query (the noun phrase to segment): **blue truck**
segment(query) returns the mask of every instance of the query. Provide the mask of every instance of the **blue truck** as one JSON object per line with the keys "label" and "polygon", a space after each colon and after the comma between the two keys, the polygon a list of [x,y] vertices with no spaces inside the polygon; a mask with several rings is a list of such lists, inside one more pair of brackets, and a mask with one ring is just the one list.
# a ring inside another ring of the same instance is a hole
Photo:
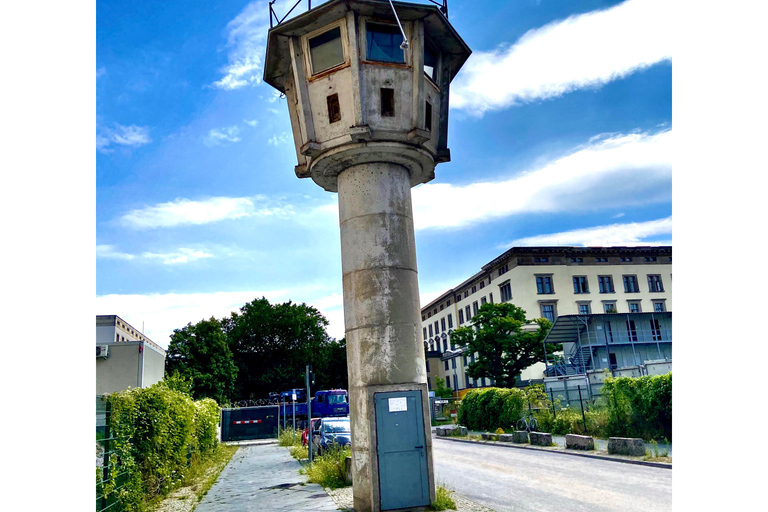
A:
{"label": "blue truck", "polygon": [[[314,397],[311,401],[311,417],[341,417],[349,415],[349,407],[347,391],[342,389],[335,389],[333,390],[321,390],[316,392]],[[295,407],[295,416],[298,418],[308,418],[307,412],[306,389],[292,389],[292,390],[281,392],[279,402],[280,414],[288,418],[293,417]],[[296,399],[294,404],[292,397],[295,393]]]}

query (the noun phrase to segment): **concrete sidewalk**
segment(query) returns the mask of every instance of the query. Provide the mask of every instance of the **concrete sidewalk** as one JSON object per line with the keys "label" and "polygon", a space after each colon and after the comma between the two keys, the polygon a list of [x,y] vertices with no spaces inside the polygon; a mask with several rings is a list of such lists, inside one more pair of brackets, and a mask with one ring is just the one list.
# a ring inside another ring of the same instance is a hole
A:
{"label": "concrete sidewalk", "polygon": [[196,512],[252,512],[275,511],[314,511],[319,512],[340,510],[335,502],[320,485],[307,482],[307,477],[299,474],[300,463],[292,458],[286,448],[273,443],[244,445],[240,447],[201,502],[197,505]]}

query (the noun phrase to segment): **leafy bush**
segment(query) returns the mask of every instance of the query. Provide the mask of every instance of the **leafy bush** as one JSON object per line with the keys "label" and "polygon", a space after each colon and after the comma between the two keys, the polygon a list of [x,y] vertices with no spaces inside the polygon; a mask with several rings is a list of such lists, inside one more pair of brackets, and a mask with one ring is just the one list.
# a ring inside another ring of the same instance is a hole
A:
{"label": "leafy bush", "polygon": [[301,445],[301,440],[302,430],[295,430],[289,427],[280,431],[278,435],[278,446],[288,447],[296,445]]}
{"label": "leafy bush", "polygon": [[609,412],[607,424],[607,432],[609,436],[641,437],[647,440],[654,438],[672,438],[672,376],[671,372],[665,375],[655,376],[646,376],[637,378],[621,377],[617,378],[607,377],[604,382],[603,391]]}
{"label": "leafy bush", "polygon": [[[143,501],[167,493],[182,481],[193,457],[201,461],[213,454],[217,445],[216,427],[219,420],[220,411],[216,402],[210,399],[194,402],[188,394],[171,388],[162,381],[148,388],[136,388],[106,395],[111,410],[109,421],[110,436],[116,439],[110,442],[110,450],[120,461],[120,467],[113,467],[112,479],[116,478],[118,470],[125,473],[126,482],[116,495],[126,511],[139,510]],[[111,493],[115,489],[111,483],[105,486],[105,493]]]}
{"label": "leafy bush", "polygon": [[486,388],[469,391],[463,398],[458,410],[458,422],[471,430],[493,431],[499,428],[508,428],[517,423],[523,414],[525,401],[525,393],[518,389],[492,388]]}

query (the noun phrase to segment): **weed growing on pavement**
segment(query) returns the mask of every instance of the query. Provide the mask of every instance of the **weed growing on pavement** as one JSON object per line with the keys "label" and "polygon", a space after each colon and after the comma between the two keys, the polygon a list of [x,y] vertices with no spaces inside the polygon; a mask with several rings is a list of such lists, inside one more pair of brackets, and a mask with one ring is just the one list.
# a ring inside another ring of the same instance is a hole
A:
{"label": "weed growing on pavement", "polygon": [[300,445],[293,445],[289,447],[289,451],[291,455],[297,460],[308,459],[308,447]]}
{"label": "weed growing on pavement", "polygon": [[431,504],[431,509],[436,511],[449,510],[458,510],[455,502],[451,496],[452,492],[441,485],[437,485],[436,492],[435,501]]}

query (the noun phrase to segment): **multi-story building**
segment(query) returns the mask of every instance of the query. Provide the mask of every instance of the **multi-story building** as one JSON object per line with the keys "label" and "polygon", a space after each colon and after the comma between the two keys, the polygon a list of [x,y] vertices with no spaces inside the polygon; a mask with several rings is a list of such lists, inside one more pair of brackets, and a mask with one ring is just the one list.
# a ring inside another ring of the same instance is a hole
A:
{"label": "multi-story building", "polygon": [[97,376],[96,395],[118,391],[132,387],[148,387],[164,378],[166,351],[117,315],[96,315],[96,372]]}
{"label": "multi-story building", "polygon": [[[513,247],[481,267],[480,271],[455,287],[445,292],[422,308],[422,330],[425,347],[431,360],[428,376],[430,388],[435,389],[437,379],[441,379],[460,396],[470,388],[495,384],[487,379],[470,379],[466,373],[467,366],[475,360],[476,354],[469,354],[465,347],[457,347],[450,337],[456,327],[468,325],[481,306],[486,303],[511,302],[525,310],[529,319],[543,317],[553,322],[561,315],[583,316],[597,314],[667,312],[672,309],[672,248],[668,246],[654,247]],[[520,377],[521,384],[543,381],[546,364],[538,363],[523,371]],[[438,352],[440,363],[435,365]]]}

